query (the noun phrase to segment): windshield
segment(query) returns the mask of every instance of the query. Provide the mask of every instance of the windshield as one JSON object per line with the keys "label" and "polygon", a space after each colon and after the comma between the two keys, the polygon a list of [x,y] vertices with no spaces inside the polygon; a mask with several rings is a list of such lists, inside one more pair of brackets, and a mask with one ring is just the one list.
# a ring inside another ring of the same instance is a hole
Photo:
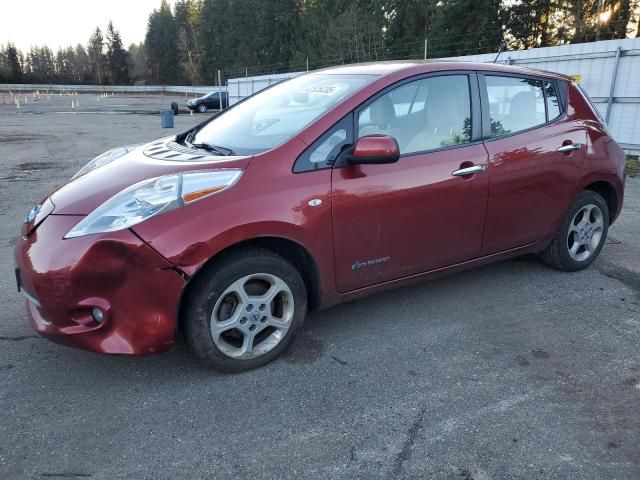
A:
{"label": "windshield", "polygon": [[236,155],[248,155],[260,153],[270,149],[291,138],[314,120],[319,117],[341,101],[377,77],[366,75],[341,75],[312,74],[302,76],[280,83],[253,96],[215,118],[199,130],[191,140],[191,143],[214,145],[233,151]]}

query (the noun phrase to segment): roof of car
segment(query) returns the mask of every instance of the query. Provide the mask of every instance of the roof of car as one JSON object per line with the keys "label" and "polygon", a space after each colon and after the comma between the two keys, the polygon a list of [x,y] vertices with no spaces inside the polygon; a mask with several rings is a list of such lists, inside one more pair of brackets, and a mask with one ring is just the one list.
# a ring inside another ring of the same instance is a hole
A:
{"label": "roof of car", "polygon": [[398,60],[396,61],[385,61],[365,63],[341,65],[318,70],[314,73],[318,72],[328,74],[363,74],[381,76],[404,70],[407,70],[407,76],[415,74],[453,70],[480,71],[523,74],[539,76],[544,76],[563,79],[570,80],[570,77],[558,73],[535,69],[500,64],[473,62],[417,60]]}

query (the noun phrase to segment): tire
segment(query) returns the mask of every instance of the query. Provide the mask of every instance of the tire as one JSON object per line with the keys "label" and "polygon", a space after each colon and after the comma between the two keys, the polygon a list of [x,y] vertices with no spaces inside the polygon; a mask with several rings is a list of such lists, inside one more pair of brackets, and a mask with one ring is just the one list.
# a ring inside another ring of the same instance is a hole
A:
{"label": "tire", "polygon": [[[284,352],[303,324],[307,310],[307,296],[304,282],[299,272],[285,259],[272,251],[261,248],[248,248],[224,254],[195,278],[185,297],[181,314],[181,321],[187,343],[198,358],[215,369],[224,372],[239,372],[259,367],[273,360]],[[267,300],[268,292],[273,296],[273,300]]]}
{"label": "tire", "polygon": [[543,261],[549,265],[560,270],[575,272],[588,267],[598,256],[605,242],[609,226],[609,210],[606,202],[602,196],[592,191],[582,191],[574,200],[568,210],[554,238],[550,244],[540,255]]}
{"label": "tire", "polygon": [[200,113],[205,113],[207,112],[207,108],[206,105],[202,104],[201,104],[197,107],[197,111]]}

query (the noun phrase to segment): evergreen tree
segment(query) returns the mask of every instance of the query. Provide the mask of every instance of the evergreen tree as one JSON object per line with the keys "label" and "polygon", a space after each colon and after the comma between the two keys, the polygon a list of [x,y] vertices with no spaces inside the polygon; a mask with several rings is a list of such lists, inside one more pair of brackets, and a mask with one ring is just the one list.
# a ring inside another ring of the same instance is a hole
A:
{"label": "evergreen tree", "polygon": [[384,8],[387,18],[388,25],[386,29],[386,42],[389,48],[389,55],[393,57],[399,52],[418,59],[424,55],[424,40],[432,36],[432,24],[434,15],[436,11],[437,0],[387,0]]}
{"label": "evergreen tree", "polygon": [[73,69],[74,73],[75,81],[81,83],[85,83],[90,81],[91,63],[88,55],[86,50],[81,44],[77,44],[74,50],[74,56],[73,54],[74,62]]}
{"label": "evergreen tree", "polygon": [[112,84],[120,85],[129,83],[128,61],[127,54],[123,47],[122,41],[119,33],[114,27],[111,20],[108,25],[106,34],[107,54],[107,62],[109,73],[109,77]]}
{"label": "evergreen tree", "polygon": [[65,49],[59,48],[55,56],[55,74],[56,80],[64,84],[75,83],[76,81],[74,69],[75,59],[75,54],[72,48],[70,47]]}
{"label": "evergreen tree", "polygon": [[11,43],[0,47],[0,82],[127,83],[132,80],[168,84],[217,84],[219,69],[223,79],[248,73],[255,74],[304,70],[308,64],[311,69],[337,64],[389,59],[422,58],[427,38],[429,58],[496,51],[501,42],[506,41],[512,50],[640,35],[637,24],[640,20],[640,0],[177,0],[173,12],[167,0],[161,0],[160,6],[149,15],[145,42],[131,45],[125,50],[119,33],[110,21],[104,36],[100,28],[94,29],[86,49],[81,45],[59,49],[54,55],[48,47],[34,47],[25,55]]}
{"label": "evergreen tree", "polygon": [[17,49],[13,43],[9,42],[6,49],[5,54],[7,71],[8,79],[13,83],[19,83],[23,81],[24,70],[23,69],[22,54]]}
{"label": "evergreen tree", "polygon": [[200,84],[201,72],[201,53],[198,40],[197,31],[202,8],[202,0],[180,0],[175,5],[175,17],[178,28],[179,48],[181,55],[181,67],[186,78],[194,85]]}
{"label": "evergreen tree", "polygon": [[551,0],[530,0],[532,1],[514,4],[509,11],[509,20],[508,18],[509,32],[514,40],[510,42],[511,48],[518,49],[525,49],[537,47],[546,46],[550,43],[550,33],[548,28],[553,6]]}
{"label": "evergreen tree", "polygon": [[[229,0],[203,0],[202,10],[197,37],[199,46],[202,52],[201,59],[201,79],[204,84],[217,84],[217,70],[226,66],[229,71],[228,64],[234,55],[240,57],[243,48],[248,44],[253,44],[253,32],[247,28],[249,18],[236,28],[224,29],[221,25],[232,25],[230,19],[233,12]],[[229,49],[229,34],[242,32],[243,40],[243,45],[234,45],[232,53]],[[242,7],[243,3],[237,6]]]}
{"label": "evergreen tree", "polygon": [[93,83],[100,84],[106,83],[105,75],[106,71],[105,65],[106,61],[103,51],[104,47],[104,38],[101,30],[98,26],[89,40],[87,51],[90,63],[90,69]]}
{"label": "evergreen tree", "polygon": [[144,81],[148,78],[147,71],[147,63],[146,52],[144,42],[139,44],[131,44],[128,49],[128,70],[131,81],[136,82]]}
{"label": "evergreen tree", "polygon": [[500,0],[451,0],[437,7],[433,19],[433,23],[430,34],[433,56],[444,57],[493,52],[498,50],[503,39],[502,18],[502,6]]}
{"label": "evergreen tree", "polygon": [[180,62],[179,41],[177,23],[167,0],[162,0],[159,9],[153,11],[149,18],[147,32],[145,40],[149,73],[153,82],[163,84],[175,84],[182,81]]}
{"label": "evergreen tree", "polygon": [[46,83],[54,80],[55,74],[55,65],[54,56],[51,50],[47,47],[41,47],[33,46],[30,50],[26,57],[27,76],[29,81],[33,83]]}
{"label": "evergreen tree", "polygon": [[7,63],[6,51],[3,45],[0,45],[0,83],[9,83],[9,72],[8,68]]}
{"label": "evergreen tree", "polygon": [[296,54],[297,63],[309,57],[311,68],[334,63],[342,63],[359,62],[387,58],[385,46],[385,33],[387,17],[392,17],[397,13],[393,9],[385,11],[386,2],[379,0],[359,0],[355,1],[337,0],[309,0],[301,3],[299,14],[300,31]]}

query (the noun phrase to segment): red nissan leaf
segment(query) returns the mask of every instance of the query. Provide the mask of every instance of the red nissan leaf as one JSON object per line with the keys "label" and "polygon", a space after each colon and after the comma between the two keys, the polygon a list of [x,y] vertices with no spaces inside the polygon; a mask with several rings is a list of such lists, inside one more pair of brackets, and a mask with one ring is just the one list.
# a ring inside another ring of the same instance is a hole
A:
{"label": "red nissan leaf", "polygon": [[601,251],[609,227],[622,209],[625,171],[624,154],[581,89],[568,77],[543,71],[470,63],[395,62],[337,67],[306,74],[266,89],[186,132],[143,145],[118,147],[92,160],[65,185],[36,206],[25,219],[15,251],[17,286],[26,299],[29,322],[38,333],[56,342],[100,353],[142,355],[170,350],[180,327],[192,351],[206,363],[222,371],[235,372],[260,366],[282,354],[302,326],[307,312],[419,279],[534,252],[559,270],[575,271],[588,267]]}

